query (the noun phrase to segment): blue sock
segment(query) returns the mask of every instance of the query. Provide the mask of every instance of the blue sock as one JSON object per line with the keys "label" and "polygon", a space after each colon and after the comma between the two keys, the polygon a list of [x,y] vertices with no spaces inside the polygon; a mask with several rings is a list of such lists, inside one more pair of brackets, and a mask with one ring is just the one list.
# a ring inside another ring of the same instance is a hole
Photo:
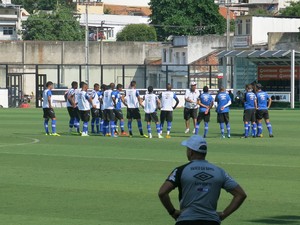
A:
{"label": "blue sock", "polygon": [[257,135],[261,135],[263,130],[262,123],[258,123],[257,126],[258,131],[257,129]]}
{"label": "blue sock", "polygon": [[115,134],[115,121],[110,121],[110,125],[111,135],[113,137],[115,136],[114,132]]}
{"label": "blue sock", "polygon": [[49,130],[48,125],[49,119],[45,119],[44,122],[44,126],[46,134],[49,134]]}
{"label": "blue sock", "polygon": [[224,123],[220,123],[220,128],[222,137],[224,134]]}
{"label": "blue sock", "polygon": [[200,124],[198,121],[196,124],[195,131],[195,135],[198,135]]}
{"label": "blue sock", "polygon": [[249,129],[247,128],[249,128],[248,124],[244,124],[245,132],[244,136],[247,137],[248,137],[249,133]]}
{"label": "blue sock", "polygon": [[147,124],[147,128],[148,134],[151,134],[151,125],[149,124]]}
{"label": "blue sock", "polygon": [[103,133],[104,121],[102,118],[100,121],[100,132],[102,132]]}
{"label": "blue sock", "polygon": [[109,126],[109,122],[108,121],[104,121],[103,124],[103,133],[104,137],[108,132],[109,134],[109,128],[108,130]]}
{"label": "blue sock", "polygon": [[160,134],[160,124],[158,123],[157,122],[156,127],[157,133]]}
{"label": "blue sock", "polygon": [[227,129],[227,136],[230,137],[230,133],[231,129],[229,121],[226,125]]}
{"label": "blue sock", "polygon": [[75,127],[77,132],[79,133],[80,131],[80,123],[78,122],[80,122],[76,117],[74,120],[74,127]]}
{"label": "blue sock", "polygon": [[121,132],[124,132],[125,128],[124,130],[124,120],[121,120],[120,123]]}
{"label": "blue sock", "polygon": [[251,130],[251,122],[248,122],[248,136]]}
{"label": "blue sock", "polygon": [[128,121],[127,126],[128,126],[128,130],[131,136],[132,134],[132,121]]}
{"label": "blue sock", "polygon": [[272,132],[272,126],[270,122],[268,122],[266,123],[267,127],[268,130],[270,135],[274,134]]}
{"label": "blue sock", "polygon": [[52,125],[52,133],[56,133],[56,120],[52,120],[51,127]]}
{"label": "blue sock", "polygon": [[255,138],[257,131],[257,125],[256,124],[252,124],[252,136],[254,136]]}
{"label": "blue sock", "polygon": [[70,118],[69,125],[70,128],[73,128],[74,126],[74,124],[75,118]]}
{"label": "blue sock", "polygon": [[83,125],[83,133],[88,133],[88,122],[84,122]]}
{"label": "blue sock", "polygon": [[96,121],[96,132],[99,133],[99,132],[100,118],[96,118],[95,123]]}
{"label": "blue sock", "polygon": [[205,124],[204,133],[204,138],[206,138],[206,135],[207,137],[209,127],[208,126],[208,122],[203,123]]}
{"label": "blue sock", "polygon": [[[167,122],[167,134],[170,134],[171,129],[172,125],[172,122]],[[161,130],[162,132],[162,129]]]}
{"label": "blue sock", "polygon": [[94,126],[95,128],[95,122],[96,118],[92,118],[91,123],[91,127],[92,133],[96,133],[95,132]]}
{"label": "blue sock", "polygon": [[137,120],[138,128],[141,136],[142,135],[143,135],[142,123],[140,119],[138,122]]}
{"label": "blue sock", "polygon": [[160,127],[161,131],[163,131],[164,123],[165,122],[161,122]]}

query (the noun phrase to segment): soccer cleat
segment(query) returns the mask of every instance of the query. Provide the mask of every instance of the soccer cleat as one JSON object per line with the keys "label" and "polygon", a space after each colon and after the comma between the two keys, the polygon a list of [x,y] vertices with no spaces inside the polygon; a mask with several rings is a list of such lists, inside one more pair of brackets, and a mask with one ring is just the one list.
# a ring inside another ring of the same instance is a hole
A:
{"label": "soccer cleat", "polygon": [[229,138],[231,138],[231,135],[226,136]]}
{"label": "soccer cleat", "polygon": [[195,134],[195,130],[194,128],[192,133]]}
{"label": "soccer cleat", "polygon": [[189,131],[191,130],[187,129],[185,130],[185,134],[189,133]]}
{"label": "soccer cleat", "polygon": [[120,136],[117,135],[115,135],[110,137],[114,138],[118,138]]}
{"label": "soccer cleat", "polygon": [[225,139],[225,135],[222,135],[221,138],[224,139]]}
{"label": "soccer cleat", "polygon": [[47,136],[51,135],[49,133],[45,133],[46,137]]}
{"label": "soccer cleat", "polygon": [[245,138],[249,138],[247,136],[243,136],[240,138],[244,139]]}
{"label": "soccer cleat", "polygon": [[127,136],[130,138],[131,138],[134,136],[132,135]]}
{"label": "soccer cleat", "polygon": [[160,134],[158,134],[158,138],[161,139],[165,138]]}
{"label": "soccer cleat", "polygon": [[83,132],[81,135],[83,137],[85,137],[89,136],[88,133]]}
{"label": "soccer cleat", "polygon": [[255,137],[262,138],[263,138],[263,135],[261,134],[260,134]]}
{"label": "soccer cleat", "polygon": [[169,139],[172,137],[168,134],[167,136],[166,134],[166,138]]}
{"label": "soccer cleat", "polygon": [[145,135],[140,135],[141,138],[148,138],[148,136],[144,134]]}
{"label": "soccer cleat", "polygon": [[272,134],[270,134],[269,137],[272,138],[275,136]]}
{"label": "soccer cleat", "polygon": [[124,130],[122,133],[121,131],[121,136],[128,136],[128,135]]}
{"label": "soccer cleat", "polygon": [[52,133],[51,136],[61,136],[57,133]]}
{"label": "soccer cleat", "polygon": [[106,136],[110,137],[112,135],[109,133],[107,133]]}
{"label": "soccer cleat", "polygon": [[152,134],[150,134],[148,135],[151,140],[152,138]]}

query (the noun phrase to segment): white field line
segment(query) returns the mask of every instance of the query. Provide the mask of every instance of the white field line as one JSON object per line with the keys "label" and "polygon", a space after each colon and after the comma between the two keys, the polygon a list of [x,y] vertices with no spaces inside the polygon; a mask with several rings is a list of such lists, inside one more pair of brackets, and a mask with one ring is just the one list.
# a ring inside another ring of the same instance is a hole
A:
{"label": "white field line", "polygon": [[[39,152],[33,153],[28,153],[8,152],[4,152],[0,151],[0,154],[24,155],[26,155],[45,156],[50,157],[59,157],[80,158],[95,159],[120,160],[141,161],[157,162],[176,163],[186,163],[186,161],[166,160],[150,159],[144,158],[140,158],[120,157],[110,157],[92,156],[72,155],[57,154],[53,154],[37,153]],[[211,162],[215,164],[228,165],[249,166],[271,167],[290,168],[300,168],[300,166],[283,165],[273,164],[252,164],[242,163],[222,162]],[[34,138],[31,139],[36,141],[29,143],[26,144],[34,144],[40,141],[37,139],[32,139]]]}
{"label": "white field line", "polygon": [[39,142],[40,142],[40,140],[35,138],[23,137],[23,138],[31,140],[31,142],[24,142],[20,143],[8,144],[0,145],[0,149],[2,147],[19,146],[23,146],[26,145],[35,144]]}

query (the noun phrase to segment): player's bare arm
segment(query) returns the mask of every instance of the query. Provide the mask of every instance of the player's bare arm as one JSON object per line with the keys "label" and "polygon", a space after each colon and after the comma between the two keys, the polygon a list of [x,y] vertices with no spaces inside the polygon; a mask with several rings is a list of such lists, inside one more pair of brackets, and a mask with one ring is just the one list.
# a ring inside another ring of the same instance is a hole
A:
{"label": "player's bare arm", "polygon": [[69,101],[73,107],[74,109],[76,106],[74,99],[74,95],[69,95],[68,98]]}
{"label": "player's bare arm", "polygon": [[91,104],[94,109],[96,108],[96,105],[93,105],[93,101],[92,97],[89,97],[88,100],[90,104]]}
{"label": "player's bare arm", "polygon": [[139,105],[143,108],[144,108],[143,102],[144,100],[144,98],[140,98],[140,96],[136,97],[138,98]]}
{"label": "player's bare arm", "polygon": [[175,209],[175,208],[171,201],[169,194],[175,187],[174,186],[171,182],[167,181],[161,186],[161,187],[158,193],[158,195],[160,199],[161,202],[168,212],[170,216],[172,216],[175,220],[179,217],[180,213],[180,211]]}
{"label": "player's bare arm", "polygon": [[51,96],[48,96],[48,100],[49,108],[52,109],[51,100]]}
{"label": "player's bare arm", "polygon": [[268,100],[268,108],[270,108],[272,103],[272,99],[270,97]]}
{"label": "player's bare arm", "polygon": [[176,96],[175,100],[176,102],[174,108],[173,106],[173,110],[176,109],[179,103],[179,100]]}
{"label": "player's bare arm", "polygon": [[219,213],[220,219],[223,220],[229,216],[235,211],[239,208],[246,198],[247,196],[244,190],[239,186],[238,186],[230,191],[229,191],[233,196],[233,198],[230,204],[226,207],[224,211]]}
{"label": "player's bare arm", "polygon": [[160,111],[161,107],[161,101],[159,99],[158,97],[156,103],[157,101],[157,109],[159,109]]}

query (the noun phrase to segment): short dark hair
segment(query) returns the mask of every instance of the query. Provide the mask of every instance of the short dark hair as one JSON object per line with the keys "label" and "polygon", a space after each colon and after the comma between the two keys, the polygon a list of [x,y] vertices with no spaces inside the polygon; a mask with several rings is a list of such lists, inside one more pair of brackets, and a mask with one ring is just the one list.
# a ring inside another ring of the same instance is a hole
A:
{"label": "short dark hair", "polygon": [[259,91],[260,90],[264,87],[259,83],[257,85],[256,83],[256,87]]}
{"label": "short dark hair", "polygon": [[110,83],[110,85],[109,85],[111,89],[114,89],[115,88],[115,84],[114,83]]}
{"label": "short dark hair", "polygon": [[222,85],[219,89],[219,91],[225,91],[225,87],[223,86]]}
{"label": "short dark hair", "polygon": [[208,86],[204,86],[203,88],[203,92],[206,92],[204,93],[208,92],[209,89]]}
{"label": "short dark hair", "polygon": [[100,88],[101,90],[105,90],[106,89],[106,85],[104,84],[102,84]]}
{"label": "short dark hair", "polygon": [[131,81],[130,85],[131,87],[136,86],[136,81],[132,80],[134,81]]}
{"label": "short dark hair", "polygon": [[153,92],[153,86],[149,86],[148,88],[148,92],[151,93]]}
{"label": "short dark hair", "polygon": [[46,86],[47,88],[52,85],[53,85],[53,82],[49,81],[46,83]]}
{"label": "short dark hair", "polygon": [[80,84],[80,88],[82,88],[84,84],[87,84],[83,81],[81,81]]}
{"label": "short dark hair", "polygon": [[78,87],[78,82],[77,81],[73,81],[71,84],[72,88],[76,87],[77,85]]}
{"label": "short dark hair", "polygon": [[121,84],[117,84],[116,88],[118,89],[123,88],[123,85]]}
{"label": "short dark hair", "polygon": [[95,83],[94,86],[94,88],[97,87],[101,86],[97,83]]}

